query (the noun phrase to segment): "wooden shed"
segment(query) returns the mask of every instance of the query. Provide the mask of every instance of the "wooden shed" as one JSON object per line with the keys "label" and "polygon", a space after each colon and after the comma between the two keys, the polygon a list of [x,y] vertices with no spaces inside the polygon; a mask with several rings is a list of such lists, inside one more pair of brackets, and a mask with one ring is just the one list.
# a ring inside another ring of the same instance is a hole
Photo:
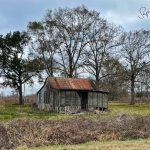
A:
{"label": "wooden shed", "polygon": [[74,113],[82,111],[91,110],[97,109],[104,110],[108,108],[108,92],[103,91],[98,89],[94,83],[89,79],[73,78],[52,77],[48,77],[45,82],[41,89],[37,92],[37,104],[39,109],[43,110],[59,112],[65,112]]}

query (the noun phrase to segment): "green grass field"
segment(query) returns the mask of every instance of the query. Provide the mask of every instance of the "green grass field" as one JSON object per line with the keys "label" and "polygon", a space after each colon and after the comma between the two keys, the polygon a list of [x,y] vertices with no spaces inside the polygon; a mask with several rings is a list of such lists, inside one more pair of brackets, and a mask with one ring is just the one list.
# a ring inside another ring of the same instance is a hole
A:
{"label": "green grass field", "polygon": [[14,119],[23,118],[27,118],[44,119],[60,119],[67,118],[70,116],[66,114],[62,114],[51,112],[41,111],[36,108],[32,107],[29,105],[25,105],[21,106],[16,104],[12,105],[1,105],[0,108],[0,120],[7,121]]}
{"label": "green grass field", "polygon": [[36,108],[29,105],[27,105],[21,106],[16,104],[12,105],[0,105],[0,119],[1,121],[5,121],[20,118],[27,118],[46,119],[65,119],[77,117],[89,118],[98,119],[106,119],[111,117],[114,116],[122,114],[138,114],[145,115],[150,114],[150,104],[137,104],[133,106],[126,103],[110,103],[109,106],[109,111],[107,112],[100,112],[99,114],[89,113],[88,112],[78,115],[65,114],[55,113],[50,112],[40,111]]}

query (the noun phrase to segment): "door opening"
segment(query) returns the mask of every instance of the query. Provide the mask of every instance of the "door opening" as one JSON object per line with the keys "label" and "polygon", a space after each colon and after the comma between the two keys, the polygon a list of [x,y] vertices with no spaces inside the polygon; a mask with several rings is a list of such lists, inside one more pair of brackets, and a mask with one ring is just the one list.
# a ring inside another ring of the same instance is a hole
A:
{"label": "door opening", "polygon": [[88,102],[88,92],[80,92],[81,104],[81,109],[83,110],[87,110]]}

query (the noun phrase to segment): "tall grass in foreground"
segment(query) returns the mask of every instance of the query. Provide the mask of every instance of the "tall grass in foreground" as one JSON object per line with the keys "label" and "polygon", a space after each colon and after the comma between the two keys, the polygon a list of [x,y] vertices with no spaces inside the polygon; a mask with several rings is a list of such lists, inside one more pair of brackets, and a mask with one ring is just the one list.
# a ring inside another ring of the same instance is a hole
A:
{"label": "tall grass in foreground", "polygon": [[150,115],[146,116],[138,115],[124,115],[120,116],[113,117],[109,120],[97,120],[89,118],[82,118],[74,119],[76,118],[65,120],[47,120],[25,119],[20,119],[7,122],[3,123],[0,123],[0,150],[2,147],[9,148],[14,148],[21,145],[26,145],[30,147],[40,147],[38,146],[53,144],[51,145],[66,144],[80,144],[85,143],[89,141],[104,141],[121,140],[138,139],[143,138],[141,139],[146,139],[150,138]]}

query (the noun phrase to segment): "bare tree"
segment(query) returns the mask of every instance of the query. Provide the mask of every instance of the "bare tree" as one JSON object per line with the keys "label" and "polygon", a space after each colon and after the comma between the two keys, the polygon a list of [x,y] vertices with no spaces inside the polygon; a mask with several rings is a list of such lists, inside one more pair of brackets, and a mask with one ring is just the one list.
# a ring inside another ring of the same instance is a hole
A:
{"label": "bare tree", "polygon": [[127,94],[128,88],[128,80],[126,78],[125,73],[126,75],[125,67],[121,64],[117,58],[109,57],[108,58],[108,59],[104,61],[102,71],[102,76],[105,77],[101,79],[100,83],[100,87],[102,87],[104,89],[108,90],[110,94],[109,95],[109,99],[112,100],[117,100],[123,96],[129,95]]}
{"label": "bare tree", "polygon": [[130,104],[133,105],[135,104],[135,82],[138,75],[144,68],[150,65],[149,55],[150,53],[150,33],[149,31],[139,30],[140,31],[136,31],[127,33],[125,32],[122,36],[121,38],[122,42],[122,48],[120,52],[121,52],[121,59],[120,59],[127,68],[128,72],[129,72],[128,75],[131,85],[131,99]]}
{"label": "bare tree", "polygon": [[141,93],[139,94],[142,96],[146,96],[148,99],[149,95],[150,81],[150,67],[146,67],[145,69],[140,72],[137,78],[136,83],[137,81],[140,85],[139,84],[140,90]]}
{"label": "bare tree", "polygon": [[104,76],[102,76],[102,72],[103,64],[109,55],[111,50],[117,46],[119,45],[118,39],[122,32],[122,28],[109,23],[105,20],[101,18],[92,26],[89,31],[90,35],[89,39],[88,48],[86,49],[84,61],[84,65],[86,70],[95,78],[97,86],[102,78],[107,76],[108,74]]}
{"label": "bare tree", "polygon": [[60,68],[59,68],[62,73],[66,76],[68,77],[72,77],[76,76],[78,69],[80,66],[80,59],[84,49],[88,42],[88,36],[89,28],[94,24],[97,19],[99,19],[99,13],[92,11],[89,10],[83,6],[79,7],[77,7],[72,9],[68,8],[63,9],[59,9],[52,13],[52,11],[49,11],[46,16],[46,20],[47,24],[51,23],[52,21],[55,25],[55,31],[61,44],[58,50],[58,59],[57,63],[59,64]]}
{"label": "bare tree", "polygon": [[53,76],[57,68],[55,56],[57,48],[58,50],[59,44],[59,39],[58,39],[56,34],[55,33],[55,28],[53,22],[50,22],[48,23],[44,21],[39,22],[33,21],[34,22],[29,22],[28,27],[28,31],[30,34],[32,38],[31,47],[31,54],[32,54],[41,61],[42,64],[43,62],[43,70],[45,70],[48,76]]}

